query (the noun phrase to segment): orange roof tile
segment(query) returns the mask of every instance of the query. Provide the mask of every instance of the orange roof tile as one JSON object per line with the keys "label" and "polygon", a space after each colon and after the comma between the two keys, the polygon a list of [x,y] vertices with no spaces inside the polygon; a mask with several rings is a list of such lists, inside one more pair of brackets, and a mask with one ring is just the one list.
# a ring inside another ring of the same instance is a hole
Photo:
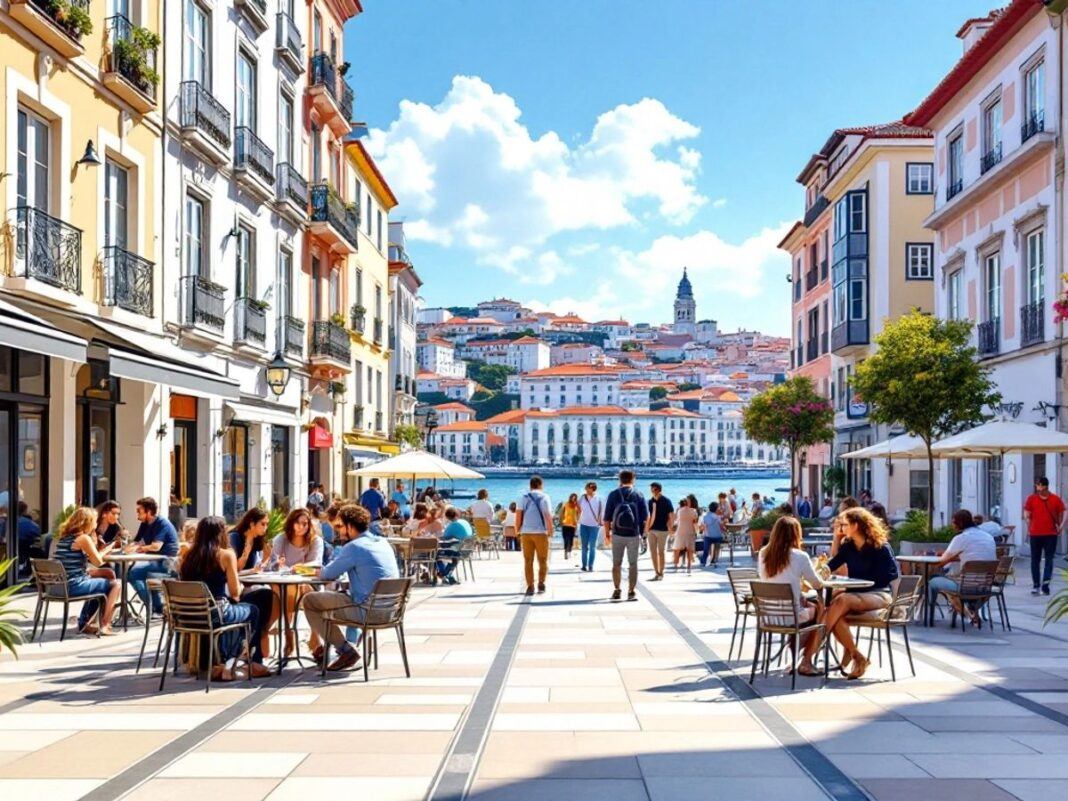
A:
{"label": "orange roof tile", "polygon": [[487,430],[487,421],[473,421],[461,421],[437,427],[435,432],[483,432]]}
{"label": "orange roof tile", "polygon": [[511,424],[523,422],[527,414],[527,410],[521,409],[515,409],[500,413],[484,421],[489,424]]}
{"label": "orange roof tile", "polygon": [[433,406],[433,408],[439,411],[458,411],[472,413],[475,411],[470,407],[464,404],[454,401]]}
{"label": "orange roof tile", "polygon": [[616,375],[620,372],[619,368],[607,366],[582,364],[568,364],[532,371],[524,374],[523,377],[533,377],[537,378],[594,375],[609,376]]}

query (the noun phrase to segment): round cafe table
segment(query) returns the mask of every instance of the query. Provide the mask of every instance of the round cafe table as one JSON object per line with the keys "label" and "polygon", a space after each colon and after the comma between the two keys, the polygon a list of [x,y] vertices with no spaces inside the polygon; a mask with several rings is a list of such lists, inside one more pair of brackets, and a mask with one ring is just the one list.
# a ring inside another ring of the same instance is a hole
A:
{"label": "round cafe table", "polygon": [[934,607],[929,600],[928,586],[931,576],[932,569],[941,561],[942,557],[935,555],[906,555],[896,557],[899,563],[918,565],[922,571],[922,582],[923,594],[921,600],[921,616],[924,627],[931,627],[934,623]]}
{"label": "round cafe table", "polygon": [[[174,558],[158,553],[121,553],[111,552],[104,557],[104,561],[118,566],[120,571],[121,591],[121,617],[122,627],[124,631],[128,630],[128,624],[130,616],[128,597],[128,573],[131,566],[139,562],[162,562],[167,559]],[[152,617],[151,601],[149,605],[145,610],[146,620],[146,626]]]}
{"label": "round cafe table", "polygon": [[[850,578],[846,576],[832,575],[828,578],[823,580],[824,604],[825,609],[829,607],[833,599],[834,590],[866,589],[874,586],[874,582],[870,580]],[[841,669],[841,664],[835,648],[831,647],[828,652],[838,668]],[[829,676],[831,666],[827,664],[826,669]],[[830,637],[832,632],[826,632],[825,636]]]}
{"label": "round cafe table", "polygon": [[[301,665],[308,657],[301,657],[299,639],[295,635],[295,655],[285,656],[283,632],[289,630],[286,587],[293,585],[300,586],[320,587],[326,584],[334,583],[335,579],[325,579],[318,576],[307,576],[294,573],[264,572],[252,572],[239,575],[240,582],[247,586],[266,585],[277,589],[277,595],[279,599],[280,613],[276,644],[277,672],[280,676],[285,665],[289,662],[294,661]],[[296,623],[294,619],[294,635],[296,632]],[[296,602],[299,610],[299,597]]]}

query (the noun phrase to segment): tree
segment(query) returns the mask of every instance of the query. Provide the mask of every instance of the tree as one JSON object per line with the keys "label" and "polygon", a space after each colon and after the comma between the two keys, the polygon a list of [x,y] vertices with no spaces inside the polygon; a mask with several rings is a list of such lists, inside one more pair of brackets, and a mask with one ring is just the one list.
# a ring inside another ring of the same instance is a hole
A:
{"label": "tree", "polygon": [[667,388],[660,386],[650,388],[649,397],[650,401],[657,401],[665,399],[668,394]]}
{"label": "tree", "polygon": [[696,383],[690,382],[684,382],[678,385],[678,392],[686,392],[701,389],[701,385]]}
{"label": "tree", "polygon": [[495,391],[500,391],[505,389],[507,378],[516,372],[513,368],[505,365],[488,364],[481,361],[472,361],[467,363],[467,376],[488,390]]}
{"label": "tree", "polygon": [[394,430],[394,440],[399,443],[408,445],[414,448],[418,448],[422,442],[422,438],[420,430],[417,426],[408,424],[398,424]]}
{"label": "tree", "polygon": [[632,352],[641,350],[639,343],[632,341],[624,341],[621,346],[621,350],[624,352]]}
{"label": "tree", "polygon": [[834,412],[828,400],[818,394],[811,379],[806,376],[796,376],[770,388],[752,398],[743,412],[743,426],[750,439],[773,446],[786,448],[790,451],[791,499],[796,482],[795,464],[800,450],[832,439]]}
{"label": "tree", "polygon": [[990,409],[1000,403],[1000,396],[989,376],[989,369],[976,362],[977,350],[969,345],[973,322],[962,320],[939,320],[916,309],[884,327],[875,340],[877,352],[856,366],[851,384],[858,397],[869,405],[869,418],[872,422],[903,426],[910,435],[919,437],[925,444],[928,463],[928,530],[933,531],[933,490],[934,462],[931,447],[933,441],[984,421]]}

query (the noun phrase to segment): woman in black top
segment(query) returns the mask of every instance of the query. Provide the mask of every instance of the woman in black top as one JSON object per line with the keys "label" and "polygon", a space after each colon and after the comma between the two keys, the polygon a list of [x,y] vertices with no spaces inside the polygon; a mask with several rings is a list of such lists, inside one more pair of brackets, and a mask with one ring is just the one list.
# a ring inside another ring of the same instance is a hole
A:
{"label": "woman in black top", "polygon": [[900,576],[896,560],[887,540],[889,530],[877,517],[862,507],[853,507],[842,512],[837,516],[828,569],[835,571],[844,566],[850,578],[870,580],[873,584],[872,588],[849,590],[839,594],[828,607],[825,618],[826,630],[834,635],[846,650],[841,663],[844,670],[851,662],[855,667],[847,674],[850,679],[861,678],[870,663],[858,650],[846,621],[849,615],[885,608],[891,601],[890,583]]}
{"label": "woman in black top", "polygon": [[[261,571],[271,557],[271,543],[267,536],[269,520],[268,512],[259,507],[251,507],[242,517],[229,533],[229,543],[237,558],[237,569],[240,574]],[[271,619],[274,594],[269,586],[246,586],[241,593],[240,601],[257,607],[262,632],[260,638],[253,649],[253,655],[260,660],[269,653],[270,637],[267,622]]]}

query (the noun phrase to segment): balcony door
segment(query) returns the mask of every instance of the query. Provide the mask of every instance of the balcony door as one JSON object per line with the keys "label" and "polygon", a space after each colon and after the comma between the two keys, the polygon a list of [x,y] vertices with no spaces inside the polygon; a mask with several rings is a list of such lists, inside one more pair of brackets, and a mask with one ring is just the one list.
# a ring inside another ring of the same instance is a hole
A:
{"label": "balcony door", "polygon": [[40,117],[21,107],[18,111],[17,132],[17,205],[35,208],[47,213],[51,210],[50,198],[51,176],[51,135],[50,125]]}
{"label": "balcony door", "polygon": [[243,52],[239,52],[237,64],[237,89],[235,117],[237,127],[246,127],[255,132],[256,128],[256,69],[254,61]]}
{"label": "balcony door", "polygon": [[292,306],[292,298],[291,277],[293,257],[292,252],[280,248],[277,269],[277,288],[276,295],[277,319],[281,320],[290,315]]}
{"label": "balcony door", "polygon": [[293,127],[294,105],[293,100],[287,93],[281,92],[279,101],[278,138],[277,146],[279,163],[288,163],[292,167],[299,169],[293,162]]}
{"label": "balcony door", "polygon": [[1026,276],[1027,285],[1026,290],[1028,304],[1042,303],[1044,299],[1044,230],[1039,230],[1027,235],[1026,246],[1027,267]]}
{"label": "balcony door", "polygon": [[1000,316],[1001,298],[1000,253],[993,253],[986,256],[984,260],[985,306],[985,321],[989,322],[997,320]]}
{"label": "balcony door", "polygon": [[105,165],[105,192],[104,196],[105,214],[105,245],[127,250],[128,236],[128,194],[129,180],[128,171],[109,158]]}
{"label": "balcony door", "polygon": [[210,49],[210,12],[195,0],[186,0],[183,36],[184,42],[184,79],[197,82],[208,91],[211,87]]}
{"label": "balcony door", "polygon": [[254,253],[255,237],[253,230],[244,225],[238,225],[237,268],[235,294],[235,298],[255,298],[255,257]]}

